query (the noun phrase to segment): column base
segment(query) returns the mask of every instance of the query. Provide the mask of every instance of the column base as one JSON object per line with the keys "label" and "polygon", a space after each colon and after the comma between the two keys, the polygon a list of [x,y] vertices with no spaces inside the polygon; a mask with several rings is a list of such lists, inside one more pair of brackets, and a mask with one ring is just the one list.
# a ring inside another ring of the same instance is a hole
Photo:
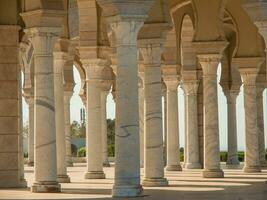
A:
{"label": "column base", "polygon": [[143,189],[141,185],[133,186],[135,185],[128,185],[118,186],[114,185],[112,191],[112,197],[138,197],[143,196]]}
{"label": "column base", "polygon": [[142,181],[142,185],[146,187],[161,187],[168,186],[168,180],[165,178],[144,178]]}
{"label": "column base", "polygon": [[220,169],[204,169],[202,172],[203,179],[204,178],[223,178],[224,176],[224,172]]}
{"label": "column base", "polygon": [[34,166],[34,162],[29,162],[28,161],[27,166]]}
{"label": "column base", "polygon": [[73,162],[69,161],[68,163],[67,161],[67,167],[73,167]]}
{"label": "column base", "polygon": [[57,193],[61,192],[61,188],[60,184],[57,183],[59,182],[54,181],[56,182],[45,181],[43,182],[36,182],[32,185],[31,190],[31,192],[36,193]]}
{"label": "column base", "polygon": [[165,170],[168,171],[182,171],[182,169],[181,165],[169,165],[165,167]]}
{"label": "column base", "polygon": [[60,183],[70,183],[70,177],[67,175],[57,175],[57,181]]}
{"label": "column base", "polygon": [[254,173],[261,172],[261,170],[260,166],[246,166],[243,168],[243,172],[248,173]]}
{"label": "column base", "polygon": [[103,163],[103,167],[110,167],[110,163],[108,161]]}
{"label": "column base", "polygon": [[240,162],[238,160],[227,160],[226,165],[233,166],[231,165],[236,166],[240,165]]}
{"label": "column base", "polygon": [[201,169],[202,167],[200,163],[186,163],[185,168],[188,169]]}
{"label": "column base", "polygon": [[27,181],[25,179],[21,179],[20,182],[20,186],[18,187],[23,188],[27,188]]}
{"label": "column base", "polygon": [[105,179],[105,175],[103,171],[89,171],[91,172],[86,172],[85,177],[85,179]]}

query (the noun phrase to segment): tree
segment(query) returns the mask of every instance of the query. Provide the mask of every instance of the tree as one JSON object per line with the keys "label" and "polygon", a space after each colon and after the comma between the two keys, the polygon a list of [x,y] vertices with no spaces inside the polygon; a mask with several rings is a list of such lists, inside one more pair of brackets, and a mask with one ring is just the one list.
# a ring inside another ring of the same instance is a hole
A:
{"label": "tree", "polygon": [[70,127],[71,137],[76,138],[84,138],[86,137],[85,124],[83,123],[80,124],[79,122],[75,121],[73,121]]}
{"label": "tree", "polygon": [[113,119],[107,119],[107,132],[108,148],[108,152],[109,156],[114,156],[115,154],[115,119],[111,120]]}

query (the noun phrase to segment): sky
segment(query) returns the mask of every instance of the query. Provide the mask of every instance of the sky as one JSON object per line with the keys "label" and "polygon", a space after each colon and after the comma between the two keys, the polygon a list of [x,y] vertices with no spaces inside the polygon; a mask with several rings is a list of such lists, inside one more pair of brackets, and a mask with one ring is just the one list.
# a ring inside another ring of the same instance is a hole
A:
{"label": "sky", "polygon": [[[220,144],[220,149],[223,151],[227,150],[227,109],[226,98],[223,93],[221,86],[218,84],[218,95],[219,122]],[[80,109],[84,107],[80,97],[79,98],[79,93],[81,82],[78,70],[74,66],[74,80],[76,84],[74,89],[74,93],[70,101],[71,117],[71,122],[76,121],[80,122]],[[244,106],[243,90],[242,86],[239,96],[237,98],[237,118],[238,150],[244,150],[245,138],[245,120],[243,104]],[[184,96],[183,91],[179,86],[178,90],[178,94],[179,120],[179,130],[180,146],[184,148],[184,129],[185,131],[184,118],[185,115],[184,110]],[[115,104],[112,97],[111,92],[107,98],[107,118],[114,119],[115,117]],[[24,124],[28,123],[29,116],[28,106],[23,97],[23,118]],[[264,124],[267,124],[267,109],[266,102],[267,104],[266,93],[266,89],[264,95]],[[218,72],[218,82],[219,84],[219,80],[221,72],[221,68],[219,65]],[[265,143],[267,144],[267,136],[266,126],[265,133]],[[164,115],[163,120],[164,122]]]}

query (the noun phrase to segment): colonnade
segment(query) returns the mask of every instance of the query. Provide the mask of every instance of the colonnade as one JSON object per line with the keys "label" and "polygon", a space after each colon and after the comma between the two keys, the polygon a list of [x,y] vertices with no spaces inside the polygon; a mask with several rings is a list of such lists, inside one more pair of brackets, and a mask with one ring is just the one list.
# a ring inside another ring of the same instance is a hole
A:
{"label": "colonnade", "polygon": [[[165,177],[165,171],[182,171],[179,156],[179,133],[177,88],[181,81],[185,93],[186,131],[186,152],[185,169],[198,169],[203,168],[202,176],[206,178],[221,178],[225,176],[220,164],[220,158],[217,83],[217,70],[225,50],[229,44],[226,40],[192,40],[191,44],[194,53],[190,52],[196,61],[189,71],[184,62],[180,73],[175,62],[173,68],[166,73],[161,73],[165,66],[162,58],[166,41],[166,33],[170,28],[169,24],[165,21],[161,23],[147,23],[146,19],[154,1],[130,1],[126,4],[117,1],[97,0],[99,6],[103,9],[104,17],[111,33],[115,38],[112,45],[116,50],[116,55],[112,54],[108,46],[97,43],[92,47],[88,41],[82,41],[82,34],[76,48],[85,74],[86,90],[86,109],[87,113],[86,128],[86,139],[87,167],[84,179],[105,179],[104,167],[109,165],[107,157],[106,108],[106,98],[112,84],[116,103],[115,170],[114,182],[112,193],[114,197],[134,197],[142,195],[142,186],[151,187],[168,186],[168,181]],[[70,59],[65,35],[61,33],[61,20],[64,16],[64,12],[54,11],[41,13],[30,11],[21,14],[25,24],[25,32],[34,49],[33,57],[34,61],[34,95],[27,98],[30,108],[30,141],[29,164],[34,163],[34,181],[31,192],[60,192],[60,183],[71,181],[67,173],[67,167],[72,165],[71,159],[69,126],[70,109],[69,105],[71,90],[64,91],[64,84],[63,71],[66,64]],[[262,109],[257,103],[261,100],[262,90],[257,90],[257,77],[261,67],[265,61],[265,57],[237,57],[232,59],[232,63],[239,71],[243,81],[246,134],[245,166],[244,172],[261,172],[261,164],[265,164],[263,157],[264,144],[262,140],[263,136]],[[225,91],[228,101],[228,148],[229,154],[227,165],[238,165],[237,154],[237,140],[235,102],[238,91]],[[167,165],[165,170],[163,153],[162,100],[162,81],[166,86]],[[157,27],[157,31],[153,32],[153,37],[148,34],[143,34],[148,27]],[[204,140],[199,139],[201,134],[199,126],[203,122],[203,134]],[[141,181],[140,165],[144,167],[144,176]],[[143,65],[143,72],[139,71],[138,64],[141,60]],[[199,116],[199,106],[203,112],[203,120]],[[30,20],[36,16],[39,20]],[[34,136],[34,148],[31,147]],[[85,5],[81,2],[80,6]],[[202,163],[202,154],[204,158]]]}

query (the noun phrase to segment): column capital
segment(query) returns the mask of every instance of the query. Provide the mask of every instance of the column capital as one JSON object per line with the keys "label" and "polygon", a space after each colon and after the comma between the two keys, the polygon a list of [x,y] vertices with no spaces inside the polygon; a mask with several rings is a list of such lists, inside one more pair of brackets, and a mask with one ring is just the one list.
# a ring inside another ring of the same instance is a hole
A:
{"label": "column capital", "polygon": [[229,43],[226,41],[208,41],[202,42],[194,41],[193,43],[192,41],[193,47],[197,56],[202,55],[218,55],[222,55],[222,54],[224,50],[228,45]]}
{"label": "column capital", "polygon": [[29,105],[33,105],[34,101],[34,96],[32,95],[23,95],[25,98],[26,103]]}
{"label": "column capital", "polygon": [[64,91],[64,97],[66,97],[67,99],[67,97],[71,98],[73,95],[73,91]]}
{"label": "column capital", "polygon": [[230,104],[236,104],[236,99],[240,92],[240,90],[229,90],[228,92],[224,92],[225,95],[227,99],[227,103]]}
{"label": "column capital", "polygon": [[197,95],[199,85],[199,81],[197,80],[185,80],[187,81],[183,81],[183,85],[184,91],[186,95]]}
{"label": "column capital", "polygon": [[243,57],[241,58],[233,58],[232,60],[232,64],[237,66],[241,75],[243,82],[244,85],[247,86],[255,86],[256,84],[256,79],[261,66],[265,59],[262,57]]}
{"label": "column capital", "polygon": [[143,57],[145,66],[151,66],[158,65],[161,61],[161,55],[163,51],[164,47],[164,39],[158,38],[156,39],[146,39],[138,40],[138,46]]}
{"label": "column capital", "polygon": [[217,71],[220,60],[222,56],[221,54],[204,54],[202,55],[197,55],[199,63],[200,63],[203,71],[203,75],[206,76],[212,76],[217,75]]}
{"label": "column capital", "polygon": [[43,54],[47,54],[51,55],[53,53],[54,49],[54,45],[56,41],[59,36],[61,31],[61,27],[32,27],[34,28],[30,28],[24,29],[24,31],[28,36],[33,45],[34,49],[34,54],[36,55]]}
{"label": "column capital", "polygon": [[164,78],[164,82],[166,86],[167,91],[177,91],[178,87],[180,83],[180,82],[177,76],[172,77]]}

